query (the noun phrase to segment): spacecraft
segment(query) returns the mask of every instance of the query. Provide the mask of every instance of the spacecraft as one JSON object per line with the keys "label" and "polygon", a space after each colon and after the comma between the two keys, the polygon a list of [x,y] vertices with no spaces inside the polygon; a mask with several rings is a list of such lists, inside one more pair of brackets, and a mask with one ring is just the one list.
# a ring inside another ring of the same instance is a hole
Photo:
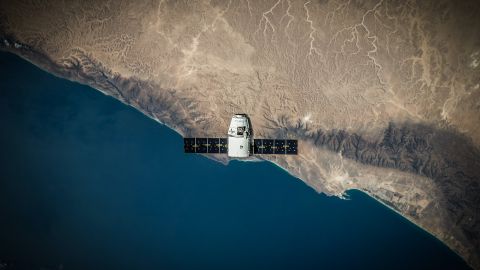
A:
{"label": "spacecraft", "polygon": [[254,139],[252,135],[253,134],[249,119],[246,114],[236,114],[232,117],[226,138],[184,138],[184,152],[187,153],[214,154],[226,154],[230,157],[235,158],[246,158],[252,155],[272,154],[281,155],[298,155],[298,141],[289,139]]}

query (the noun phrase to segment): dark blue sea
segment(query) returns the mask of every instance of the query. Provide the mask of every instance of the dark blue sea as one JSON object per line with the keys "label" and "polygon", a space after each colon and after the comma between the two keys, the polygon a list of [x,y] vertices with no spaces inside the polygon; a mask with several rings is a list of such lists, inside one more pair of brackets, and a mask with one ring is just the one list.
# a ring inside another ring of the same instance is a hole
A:
{"label": "dark blue sea", "polygon": [[296,269],[465,269],[466,264],[438,240],[359,191],[349,191],[350,200],[343,200],[319,194],[279,168],[267,162],[231,162],[228,167],[201,156],[184,154],[181,136],[116,100],[88,87],[55,77],[11,54],[0,53],[0,269]]}

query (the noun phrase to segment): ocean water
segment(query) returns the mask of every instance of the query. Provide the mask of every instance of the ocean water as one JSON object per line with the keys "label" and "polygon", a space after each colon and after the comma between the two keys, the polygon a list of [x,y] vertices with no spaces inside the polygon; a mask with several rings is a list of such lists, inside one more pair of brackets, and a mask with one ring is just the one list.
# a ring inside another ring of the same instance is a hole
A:
{"label": "ocean water", "polygon": [[57,78],[10,54],[0,52],[0,269],[467,269],[466,264],[442,243],[384,206],[358,191],[349,192],[350,200],[342,200],[319,194],[271,163],[231,162],[227,167],[201,156],[184,154],[181,136],[131,108],[86,86]]}

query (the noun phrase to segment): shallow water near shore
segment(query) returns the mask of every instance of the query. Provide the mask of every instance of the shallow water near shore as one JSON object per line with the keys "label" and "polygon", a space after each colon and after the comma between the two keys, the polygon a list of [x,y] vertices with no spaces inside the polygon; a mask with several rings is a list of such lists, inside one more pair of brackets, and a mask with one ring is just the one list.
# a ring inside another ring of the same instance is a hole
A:
{"label": "shallow water near shore", "polygon": [[378,202],[358,191],[348,191],[349,201],[319,194],[275,165],[265,162],[232,162],[227,166],[201,156],[184,154],[181,136],[128,106],[89,87],[54,77],[12,54],[0,53],[0,165],[0,269],[362,269],[467,269],[466,263],[439,241]]}

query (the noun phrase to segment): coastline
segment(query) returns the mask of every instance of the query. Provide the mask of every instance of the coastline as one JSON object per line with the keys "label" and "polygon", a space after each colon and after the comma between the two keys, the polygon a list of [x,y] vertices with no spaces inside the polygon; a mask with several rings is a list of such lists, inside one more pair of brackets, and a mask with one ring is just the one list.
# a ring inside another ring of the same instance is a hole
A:
{"label": "coastline", "polygon": [[[140,112],[144,115],[160,124],[164,125],[181,136],[185,136],[181,130],[174,127],[174,124],[163,122],[155,116],[127,102],[121,98],[117,98],[107,91],[89,83],[87,80],[80,78],[76,78],[67,73],[62,73],[62,67],[52,62],[49,58],[30,49],[28,46],[20,44],[20,46],[8,47],[0,46],[0,50],[13,54],[19,57],[42,70],[59,78],[82,84],[99,91],[103,94],[121,102],[124,104],[129,106]],[[452,251],[468,263],[467,260],[460,256],[460,254],[453,249],[433,233],[430,232],[424,229],[413,220],[403,215],[399,212],[367,191],[355,188],[345,190],[342,195],[332,194],[328,194],[324,192],[320,192],[313,188],[318,193],[323,193],[328,196],[335,196],[341,199],[349,199],[344,196],[349,190],[357,190],[367,195],[402,217],[407,220],[416,227],[427,233],[446,246]],[[302,181],[305,184],[311,188],[305,181],[291,173],[275,161],[261,158],[256,158],[256,160],[238,160],[245,162],[259,162],[263,161],[270,162],[295,178]],[[228,166],[230,159],[226,158],[226,160],[210,156],[202,155],[210,159]],[[39,62],[33,62],[36,61],[35,56],[39,57],[38,58]],[[38,55],[42,55],[44,59],[38,56]]]}

